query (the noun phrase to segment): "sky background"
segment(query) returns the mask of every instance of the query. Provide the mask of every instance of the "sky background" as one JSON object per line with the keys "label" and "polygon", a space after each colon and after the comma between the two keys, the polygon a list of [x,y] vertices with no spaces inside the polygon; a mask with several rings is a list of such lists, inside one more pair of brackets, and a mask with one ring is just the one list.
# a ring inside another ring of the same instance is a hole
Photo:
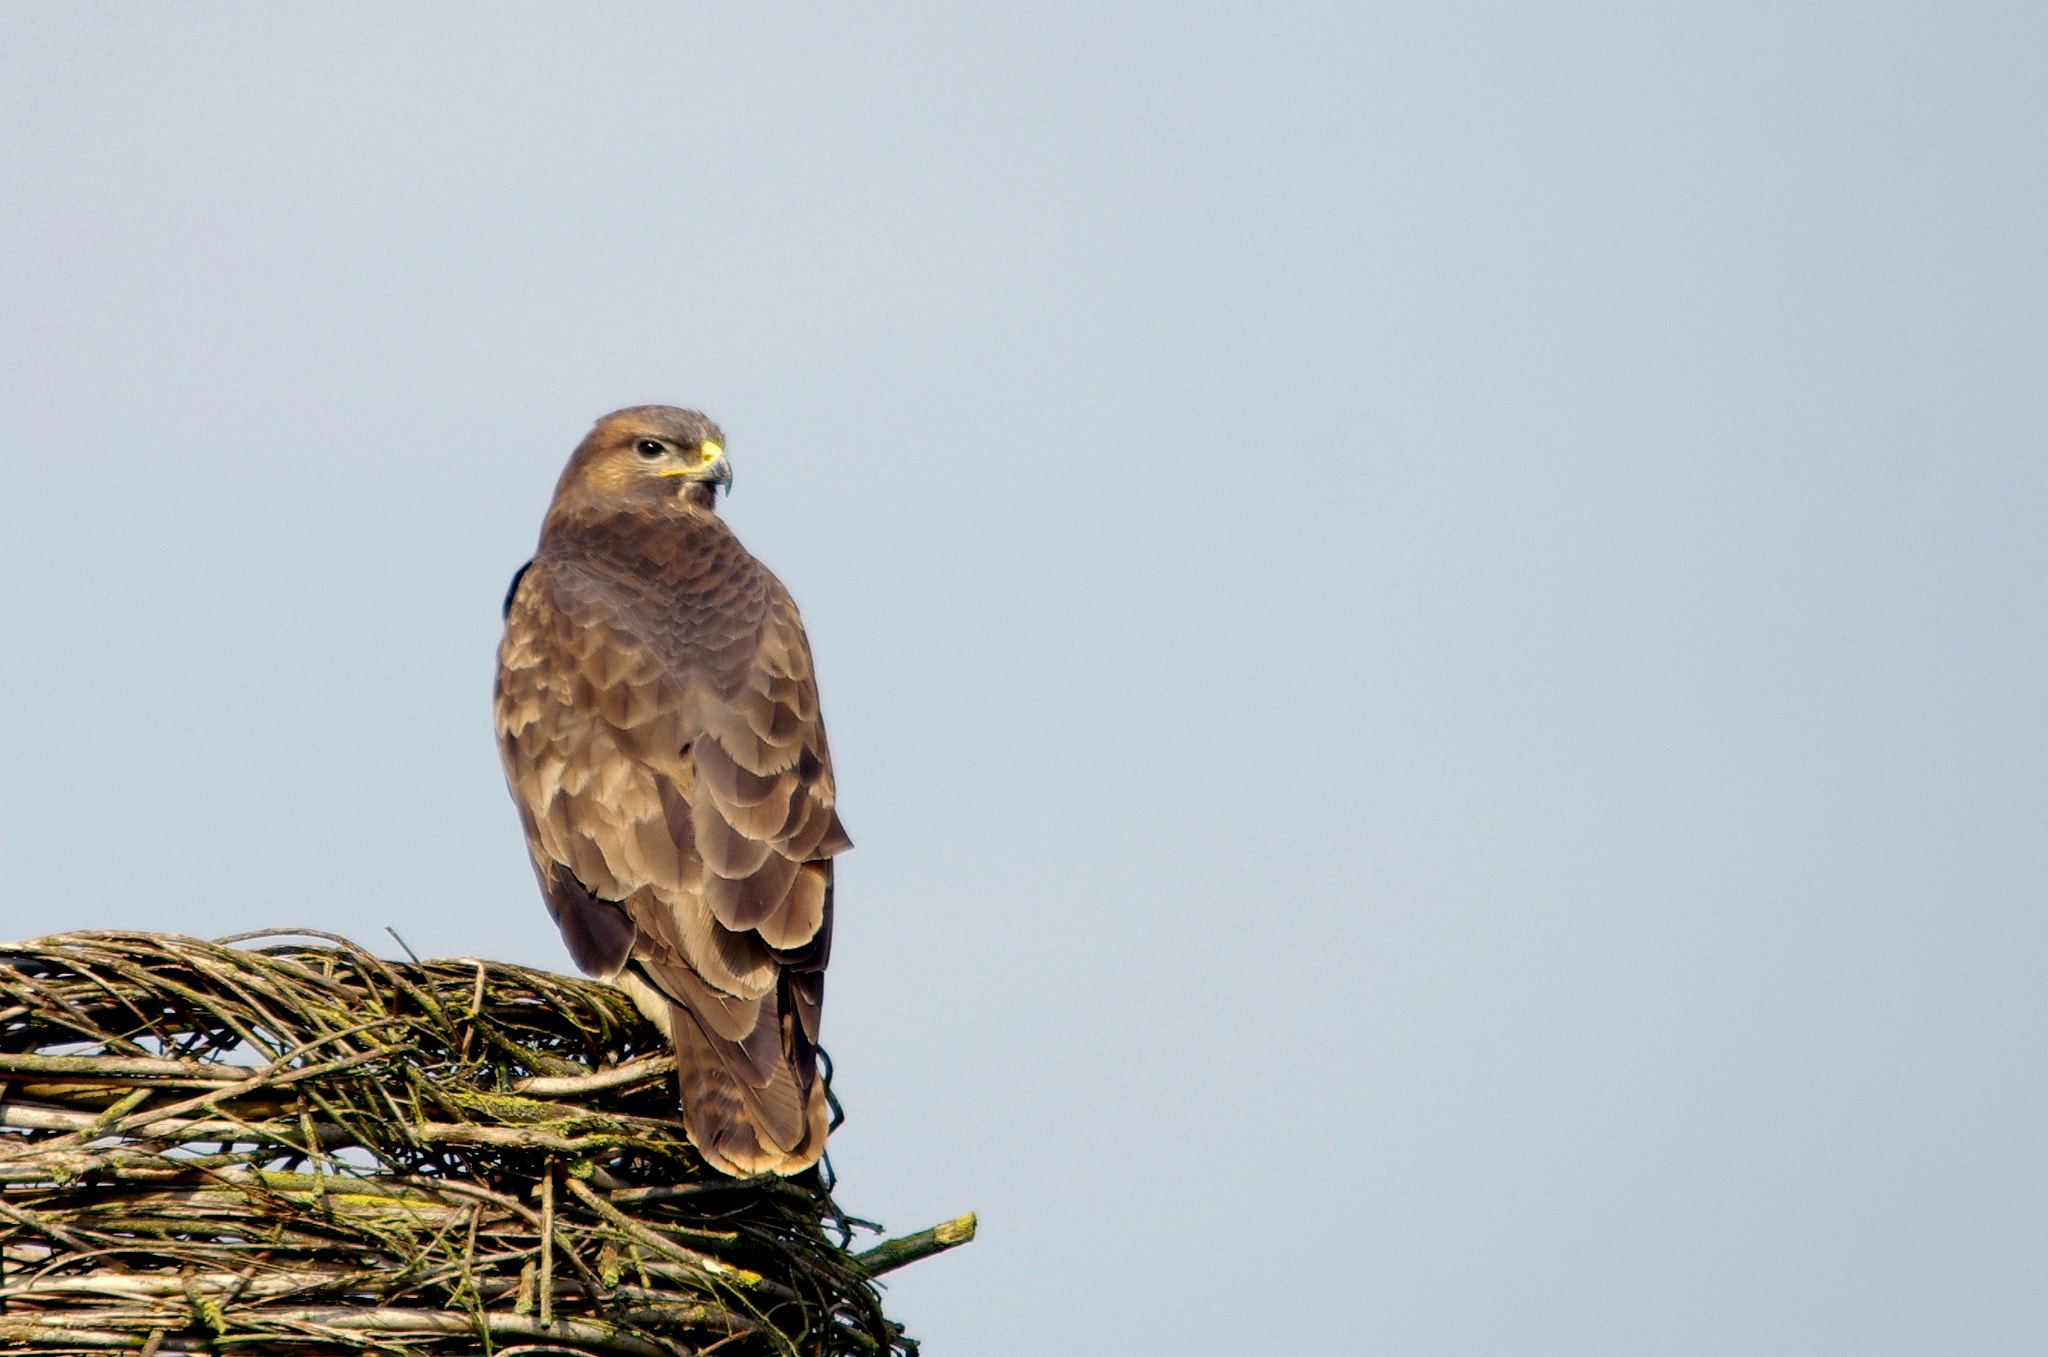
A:
{"label": "sky background", "polygon": [[891,1307],[933,1353],[2032,1354],[2048,1349],[2048,910],[2048,538],[2048,8],[2033,4],[815,6],[133,5],[19,2],[0,7],[0,775],[0,937],[109,925],[212,934],[281,923],[567,968],[530,876],[487,719],[499,604],[568,452],[599,413],[642,401],[700,406],[728,430],[736,530],[790,585],[810,625],[850,831],[825,1032],[851,1119],[831,1144],[847,1207],[904,1231],[977,1208],[981,1239],[891,1280]]}

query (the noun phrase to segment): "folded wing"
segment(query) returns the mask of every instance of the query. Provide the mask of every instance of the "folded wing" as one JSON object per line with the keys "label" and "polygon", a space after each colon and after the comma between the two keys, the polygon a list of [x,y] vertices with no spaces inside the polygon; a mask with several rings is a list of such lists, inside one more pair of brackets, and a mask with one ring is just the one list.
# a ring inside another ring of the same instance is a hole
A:
{"label": "folded wing", "polygon": [[669,1032],[677,1050],[686,1126],[706,1160],[731,1174],[794,1173],[816,1161],[825,1144],[826,1100],[816,1073],[816,1046],[831,928],[832,856],[850,846],[836,815],[830,762],[801,618],[778,581],[725,535],[713,561],[611,569],[601,553],[545,552],[522,574],[509,599],[495,698],[500,748],[544,896],[578,967],[621,984]]}

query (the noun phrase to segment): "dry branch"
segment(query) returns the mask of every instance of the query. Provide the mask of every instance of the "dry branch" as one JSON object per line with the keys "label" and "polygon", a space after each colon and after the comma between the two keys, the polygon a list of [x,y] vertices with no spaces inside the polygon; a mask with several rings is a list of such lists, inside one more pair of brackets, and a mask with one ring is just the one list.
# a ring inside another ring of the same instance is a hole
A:
{"label": "dry branch", "polygon": [[971,1242],[977,1232],[978,1221],[974,1212],[914,1234],[887,1241],[875,1247],[854,1255],[855,1261],[863,1267],[869,1276],[878,1276],[929,1256]]}

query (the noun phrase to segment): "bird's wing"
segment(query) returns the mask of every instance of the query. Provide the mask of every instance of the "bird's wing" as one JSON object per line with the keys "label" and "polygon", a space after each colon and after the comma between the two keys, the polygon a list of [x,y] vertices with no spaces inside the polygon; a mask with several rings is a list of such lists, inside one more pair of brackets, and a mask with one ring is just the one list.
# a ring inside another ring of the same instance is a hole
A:
{"label": "bird's wing", "polygon": [[[707,1046],[739,1086],[723,1092],[747,1104],[759,1129],[785,1151],[807,1148],[824,1104],[813,1077],[823,972],[830,940],[831,856],[849,845],[835,813],[831,768],[800,618],[778,581],[727,537],[738,557],[713,561],[715,589],[663,588],[663,572],[545,555],[531,564],[509,598],[495,705],[501,749],[545,896],[580,967],[610,976],[632,961],[682,1013],[691,1031],[672,1031],[679,1052]],[[728,1157],[748,1162],[742,1145]]]}
{"label": "bird's wing", "polygon": [[679,697],[647,649],[557,588],[554,564],[538,560],[523,569],[508,599],[495,694],[495,715],[500,749],[542,890],[578,966],[609,977],[626,964],[634,936],[622,904],[636,891],[650,886],[681,893],[687,884],[661,789],[672,780],[679,760],[661,753],[681,749]]}

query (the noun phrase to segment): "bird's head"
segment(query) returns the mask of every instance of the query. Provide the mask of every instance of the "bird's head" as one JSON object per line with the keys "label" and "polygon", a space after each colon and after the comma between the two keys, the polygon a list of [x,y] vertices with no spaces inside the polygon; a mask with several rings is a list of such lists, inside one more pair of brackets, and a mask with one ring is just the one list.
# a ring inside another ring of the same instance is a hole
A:
{"label": "bird's head", "polygon": [[710,509],[721,486],[730,492],[732,472],[724,450],[724,435],[710,419],[698,412],[667,406],[642,406],[615,411],[599,420],[574,453],[557,488],[557,502],[569,497],[624,503],[679,499]]}

